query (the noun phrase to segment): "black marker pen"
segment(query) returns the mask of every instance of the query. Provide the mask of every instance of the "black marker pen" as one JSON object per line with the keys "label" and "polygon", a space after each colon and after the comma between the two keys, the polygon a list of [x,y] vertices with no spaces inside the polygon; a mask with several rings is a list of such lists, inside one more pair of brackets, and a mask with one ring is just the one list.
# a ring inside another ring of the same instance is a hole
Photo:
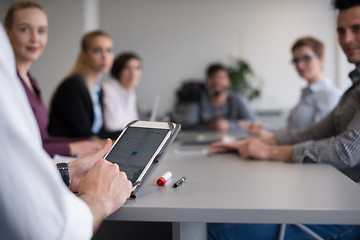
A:
{"label": "black marker pen", "polygon": [[184,181],[185,183],[186,177],[183,177],[181,178],[175,183],[174,183],[173,187],[176,188],[180,186]]}

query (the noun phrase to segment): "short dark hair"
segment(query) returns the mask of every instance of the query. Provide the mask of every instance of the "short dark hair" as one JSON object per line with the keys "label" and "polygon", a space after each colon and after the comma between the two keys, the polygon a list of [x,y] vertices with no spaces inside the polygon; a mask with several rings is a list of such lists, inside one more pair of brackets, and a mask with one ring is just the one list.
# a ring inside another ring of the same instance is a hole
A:
{"label": "short dark hair", "polygon": [[307,37],[304,37],[297,40],[292,47],[292,52],[296,51],[295,50],[300,48],[306,46],[310,47],[318,57],[323,57],[324,53],[324,44],[319,40],[313,37],[309,37],[311,36]]}
{"label": "short dark hair", "polygon": [[120,74],[125,67],[128,61],[132,59],[135,59],[141,62],[141,58],[136,54],[132,52],[125,52],[127,53],[123,53],[116,57],[116,58],[113,64],[110,72],[112,77],[116,79],[118,79]]}
{"label": "short dark hair", "polygon": [[336,9],[340,10],[340,11],[348,9],[356,6],[360,6],[360,0],[333,0],[332,2],[332,6]]}
{"label": "short dark hair", "polygon": [[216,72],[220,71],[224,71],[228,72],[226,67],[223,65],[219,63],[212,63],[214,64],[210,64],[207,69],[206,74],[206,75],[208,79],[213,76]]}

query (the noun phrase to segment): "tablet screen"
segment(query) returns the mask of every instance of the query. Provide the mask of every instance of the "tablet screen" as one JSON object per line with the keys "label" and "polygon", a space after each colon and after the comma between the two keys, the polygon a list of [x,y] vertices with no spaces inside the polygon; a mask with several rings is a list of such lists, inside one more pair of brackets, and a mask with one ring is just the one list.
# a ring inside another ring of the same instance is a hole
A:
{"label": "tablet screen", "polygon": [[156,129],[152,128],[132,127],[128,127],[116,144],[112,149],[106,158],[107,160],[118,164],[121,171],[124,171],[127,175],[128,179],[133,183],[136,181],[164,139],[169,131],[168,129]]}

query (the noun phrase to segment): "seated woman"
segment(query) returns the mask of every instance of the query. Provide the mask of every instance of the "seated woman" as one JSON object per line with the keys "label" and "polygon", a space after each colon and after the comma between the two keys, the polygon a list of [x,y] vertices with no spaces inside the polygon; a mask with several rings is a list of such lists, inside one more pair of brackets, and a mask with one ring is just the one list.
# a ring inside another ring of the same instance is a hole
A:
{"label": "seated woman", "polygon": [[135,89],[138,85],[142,74],[142,65],[140,57],[133,53],[123,53],[116,58],[110,71],[112,79],[103,84],[104,102],[103,110],[104,118],[104,129],[111,132],[123,130],[128,123],[134,120],[139,120],[139,115],[137,105],[137,101]]}
{"label": "seated woman", "polygon": [[48,117],[47,112],[41,97],[41,92],[35,79],[30,75],[29,70],[32,63],[40,57],[47,43],[48,25],[47,16],[44,9],[37,2],[18,2],[11,5],[6,14],[4,23],[6,31],[13,47],[19,80],[22,84],[38,124],[44,148],[52,158],[56,154],[68,156],[75,156],[93,152],[97,150],[103,145],[104,141],[93,141],[87,140],[77,141],[73,139],[58,138],[50,136],[47,131],[48,121]]}
{"label": "seated woman", "polygon": [[112,65],[113,61],[113,43],[112,39],[107,33],[98,30],[90,32],[83,36],[81,43],[81,51],[78,57],[77,62],[70,74],[63,81],[56,90],[50,105],[50,121],[48,130],[50,134],[61,137],[89,137],[93,136],[106,137],[110,135],[102,130],[103,124],[103,115],[102,111],[103,95],[100,80],[104,73],[108,72]]}
{"label": "seated woman", "polygon": [[[282,129],[276,130],[279,134],[294,130],[300,130],[308,127],[322,119],[335,107],[339,100],[341,95],[340,91],[329,81],[323,77],[322,69],[324,64],[324,46],[322,42],[312,37],[305,37],[296,41],[291,50],[292,50],[293,59],[292,61],[300,77],[306,80],[307,86],[302,90],[301,97],[298,103],[290,112],[286,128]],[[247,128],[247,132],[258,137],[268,137],[273,135],[273,133],[264,129],[263,125],[256,122],[253,122]]]}
{"label": "seated woman", "polygon": [[231,82],[228,76],[228,73],[226,68],[220,64],[211,64],[207,70],[207,78],[205,91],[200,91],[200,100],[187,103],[182,103],[180,102],[174,115],[174,119],[184,125],[184,127],[193,127],[200,128],[204,127],[207,129],[223,132],[234,131],[243,131],[243,128],[236,123],[240,120],[254,120],[254,115],[250,110],[246,101],[241,95],[230,91],[227,89],[231,86]]}

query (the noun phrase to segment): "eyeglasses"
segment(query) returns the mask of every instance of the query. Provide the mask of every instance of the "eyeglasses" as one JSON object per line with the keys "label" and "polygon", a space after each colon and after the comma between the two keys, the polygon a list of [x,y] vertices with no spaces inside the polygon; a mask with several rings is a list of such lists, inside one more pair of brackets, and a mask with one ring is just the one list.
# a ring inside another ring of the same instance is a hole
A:
{"label": "eyeglasses", "polygon": [[295,58],[291,60],[291,63],[295,65],[299,64],[300,62],[304,62],[305,64],[310,62],[313,58],[318,57],[317,54],[312,54],[310,55],[306,55],[300,58]]}

